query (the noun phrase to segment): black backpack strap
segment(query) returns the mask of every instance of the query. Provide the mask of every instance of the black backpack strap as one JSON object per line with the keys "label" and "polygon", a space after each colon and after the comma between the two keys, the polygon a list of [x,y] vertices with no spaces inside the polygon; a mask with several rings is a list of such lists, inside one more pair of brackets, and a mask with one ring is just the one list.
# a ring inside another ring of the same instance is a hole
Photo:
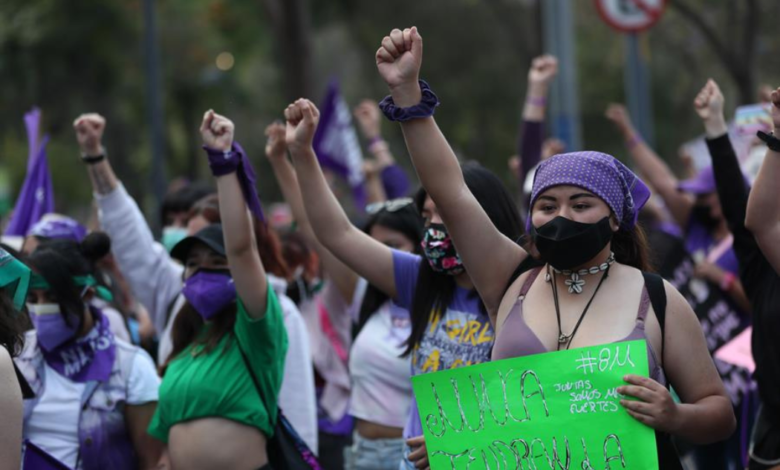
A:
{"label": "black backpack strap", "polygon": [[643,276],[645,281],[645,285],[654,311],[660,327],[662,338],[660,357],[661,366],[663,367],[663,360],[665,340],[665,317],[667,302],[667,298],[663,279],[658,275],[653,273],[643,272]]}

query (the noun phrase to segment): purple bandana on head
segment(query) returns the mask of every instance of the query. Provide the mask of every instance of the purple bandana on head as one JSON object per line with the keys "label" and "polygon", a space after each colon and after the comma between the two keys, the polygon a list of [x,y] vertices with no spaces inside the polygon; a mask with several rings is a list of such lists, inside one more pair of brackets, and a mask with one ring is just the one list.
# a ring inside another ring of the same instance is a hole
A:
{"label": "purple bandana on head", "polygon": [[116,354],[116,347],[114,335],[110,331],[108,320],[102,312],[94,307],[89,307],[95,319],[95,326],[86,336],[67,343],[50,351],[41,348],[46,363],[59,373],[72,381],[81,383],[94,380],[103,382],[108,380],[111,374]]}
{"label": "purple bandana on head", "polygon": [[[580,187],[591,192],[606,202],[620,222],[621,229],[628,230],[635,226],[640,209],[644,206],[652,193],[644,182],[627,167],[615,158],[603,153],[592,151],[583,151],[556,155],[541,163],[535,173],[529,208],[529,214],[538,196],[551,187],[569,185]],[[527,217],[526,230],[530,232],[531,226],[531,217]]]}
{"label": "purple bandana on head", "polygon": [[27,234],[27,236],[35,236],[56,239],[65,239],[80,242],[86,237],[87,232],[86,228],[73,219],[59,214],[46,214],[43,218],[32,227]]}

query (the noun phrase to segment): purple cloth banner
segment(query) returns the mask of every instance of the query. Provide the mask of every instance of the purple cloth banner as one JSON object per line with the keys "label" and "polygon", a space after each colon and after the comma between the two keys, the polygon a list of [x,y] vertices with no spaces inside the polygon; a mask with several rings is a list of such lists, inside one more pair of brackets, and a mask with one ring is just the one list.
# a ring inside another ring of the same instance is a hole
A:
{"label": "purple cloth banner", "polygon": [[29,144],[28,167],[27,174],[13,211],[11,219],[4,235],[12,236],[26,236],[31,227],[41,219],[43,215],[54,211],[53,187],[45,150],[48,139],[48,135],[41,139],[39,137],[41,112],[37,107],[24,116],[27,130]]}
{"label": "purple cloth banner", "polygon": [[340,92],[337,80],[331,80],[326,96],[319,108],[321,112],[320,121],[313,140],[313,147],[320,163],[323,167],[333,171],[347,181],[352,190],[356,205],[362,210],[365,206],[366,196],[364,187],[363,158],[357,134],[353,125],[350,111]]}

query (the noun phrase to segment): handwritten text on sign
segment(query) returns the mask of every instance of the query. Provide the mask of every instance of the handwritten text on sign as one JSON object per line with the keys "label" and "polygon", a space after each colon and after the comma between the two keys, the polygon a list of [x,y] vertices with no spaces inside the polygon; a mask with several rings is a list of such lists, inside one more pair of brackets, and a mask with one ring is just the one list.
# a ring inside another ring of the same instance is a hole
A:
{"label": "handwritten text on sign", "polygon": [[469,469],[547,470],[658,469],[654,431],[630,417],[619,402],[622,397],[615,389],[625,384],[621,377],[627,374],[649,376],[646,341],[631,341],[516,358],[417,376],[412,379],[432,470]]}

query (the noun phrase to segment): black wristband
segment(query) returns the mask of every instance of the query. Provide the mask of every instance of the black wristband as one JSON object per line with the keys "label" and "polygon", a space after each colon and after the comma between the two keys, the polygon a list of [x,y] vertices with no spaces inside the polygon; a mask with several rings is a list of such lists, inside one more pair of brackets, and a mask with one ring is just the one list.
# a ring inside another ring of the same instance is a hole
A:
{"label": "black wristband", "polygon": [[90,165],[95,164],[104,160],[106,156],[105,157],[105,153],[101,153],[103,154],[92,156],[82,155],[82,161],[85,163]]}
{"label": "black wristband", "polygon": [[757,136],[766,144],[768,148],[776,152],[780,152],[780,140],[772,133],[766,133],[762,131],[758,131]]}

